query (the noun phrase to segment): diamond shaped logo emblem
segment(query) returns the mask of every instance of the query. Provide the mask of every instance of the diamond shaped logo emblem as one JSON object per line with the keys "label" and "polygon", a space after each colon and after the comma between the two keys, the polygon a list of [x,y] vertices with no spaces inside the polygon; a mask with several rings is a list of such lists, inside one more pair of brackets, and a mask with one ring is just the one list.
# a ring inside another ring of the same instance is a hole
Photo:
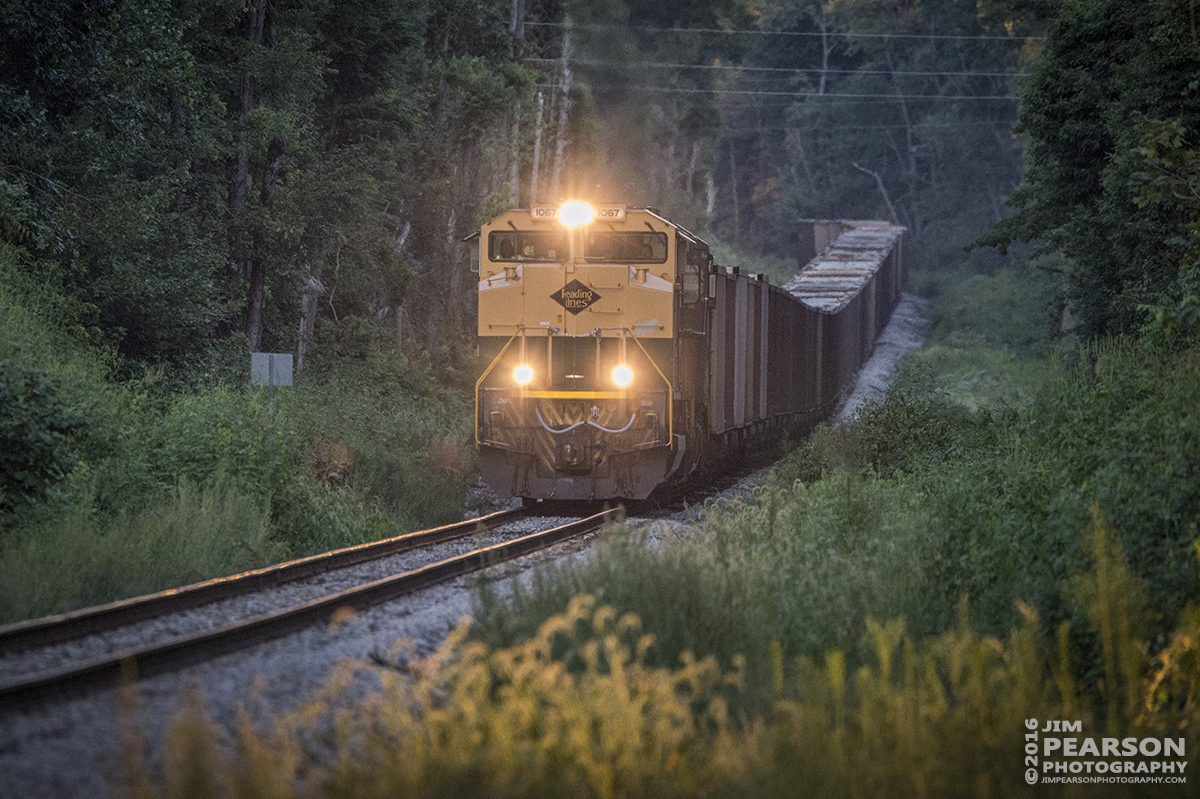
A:
{"label": "diamond shaped logo emblem", "polygon": [[551,296],[552,299],[560,304],[569,312],[574,315],[578,314],[600,299],[601,295],[593,289],[586,286],[574,278],[573,280]]}

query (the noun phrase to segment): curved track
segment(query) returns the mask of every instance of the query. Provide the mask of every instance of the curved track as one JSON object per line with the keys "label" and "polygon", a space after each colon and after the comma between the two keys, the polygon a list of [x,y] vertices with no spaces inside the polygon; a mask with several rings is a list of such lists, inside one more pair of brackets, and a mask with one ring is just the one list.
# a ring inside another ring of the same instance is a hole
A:
{"label": "curved track", "polygon": [[[69,663],[57,668],[22,674],[0,684],[0,706],[15,706],[117,682],[123,678],[163,673],[275,638],[314,623],[327,621],[343,608],[360,609],[502,562],[520,557],[600,528],[614,513],[609,510],[580,520],[360,584],[297,604],[232,621],[211,629],[159,639]],[[242,574],[50,618],[0,627],[0,651],[9,652],[53,645],[237,596],[270,591],[282,584],[327,573],[466,536],[521,517],[522,510],[506,511],[471,521],[335,551]]]}

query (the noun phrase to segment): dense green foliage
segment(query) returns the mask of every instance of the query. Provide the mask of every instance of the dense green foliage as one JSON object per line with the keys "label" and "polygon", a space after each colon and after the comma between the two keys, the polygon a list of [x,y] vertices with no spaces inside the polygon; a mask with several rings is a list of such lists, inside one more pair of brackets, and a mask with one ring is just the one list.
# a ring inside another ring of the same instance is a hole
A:
{"label": "dense green foliage", "polygon": [[[1200,273],[1199,44],[1193,0],[804,0],[344,2],[103,0],[0,4],[0,620],[19,619],[196,580],[453,519],[474,474],[466,393],[475,373],[468,235],[498,210],[570,196],[659,207],[715,240],[719,259],[783,279],[791,268],[798,217],[885,218],[909,227],[912,286],[934,299],[930,345],[913,355],[885,400],[866,405],[851,424],[817,430],[751,496],[704,506],[686,535],[670,525],[610,532],[587,560],[544,570],[504,602],[484,587],[473,641],[460,634],[381,696],[309,705],[269,742],[247,724],[232,751],[196,725],[178,727],[165,763],[225,794],[281,795],[295,789],[363,794],[693,794],[996,795],[1024,792],[1015,753],[1022,718],[1083,718],[1089,730],[1179,731],[1196,747],[1200,437]],[[297,383],[274,397],[246,386],[250,350],[295,353]],[[1012,253],[960,252],[972,239]]]}
{"label": "dense green foliage", "polygon": [[1194,135],[1200,127],[1200,41],[1196,34],[1194,5],[1174,0],[1139,3],[1086,1],[1056,4],[1047,27],[1041,52],[1023,86],[1019,130],[1029,135],[1024,183],[1008,202],[1019,210],[980,241],[1003,247],[1014,240],[1039,242],[1047,251],[1061,253],[1071,307],[1087,334],[1134,331],[1145,319],[1145,305],[1161,309],[1159,324],[1178,325],[1180,312],[1195,307],[1200,204]]}
{"label": "dense green foliage", "polygon": [[0,361],[0,454],[0,510],[0,514],[11,515],[24,505],[44,499],[49,486],[74,466],[74,460],[68,449],[68,438],[84,424],[84,418],[67,407],[58,396],[57,385],[40,369],[19,369],[7,361]]}
{"label": "dense green foliage", "polygon": [[1017,15],[1003,4],[929,0],[901,3],[860,0],[665,4],[625,0],[613,3],[573,3],[566,26],[578,60],[573,78],[579,104],[599,118],[580,115],[571,139],[587,145],[572,151],[575,182],[569,189],[603,199],[660,205],[683,223],[751,251],[796,260],[793,251],[797,218],[879,218],[908,225],[922,251],[939,258],[953,253],[1001,218],[1003,199],[1020,180],[1021,148],[1009,132],[1016,118],[1015,89],[1028,54],[1025,37],[1037,33],[1037,18]]}
{"label": "dense green foliage", "polygon": [[156,368],[136,380],[117,381],[120,359],[49,322],[66,301],[59,293],[29,289],[4,253],[0,254],[0,368],[0,464],[0,618],[10,620],[70,609],[266,565],[280,560],[443,523],[461,516],[464,490],[474,473],[464,401],[457,392],[439,385],[426,368],[404,362],[386,341],[359,337],[362,356],[311,368],[290,388],[278,389],[273,407],[264,388],[249,392],[218,383],[186,392],[173,391]]}
{"label": "dense green foliage", "polygon": [[[120,528],[165,536],[186,508],[252,506],[263,531],[249,547],[212,543],[206,575],[442,521],[457,515],[473,470],[464,395],[476,372],[467,234],[503,208],[571,196],[661,207],[694,228],[717,234],[721,259],[787,279],[795,215],[892,216],[923,232],[918,246],[943,251],[976,234],[995,193],[1016,182],[1013,142],[990,143],[1012,102],[953,99],[981,92],[1004,93],[1013,76],[956,74],[1015,70],[1025,27],[1003,26],[1004,12],[932,0],[898,14],[885,4],[789,2],[764,6],[730,0],[685,3],[456,0],[436,3],[225,0],[214,2],[9,3],[0,8],[0,404],[4,473],[0,497],[0,545],[11,575],[41,575],[35,540],[79,540],[77,552],[91,551]],[[196,572],[179,564],[145,580],[116,576],[78,581],[96,592],[48,591],[48,604],[18,598],[33,582],[7,580],[9,616],[111,598],[114,588],[191,579]],[[293,352],[297,385],[279,392],[273,407],[246,386],[249,351]],[[835,95],[878,92],[881,80],[899,103],[850,100]],[[942,124],[952,112],[983,137],[966,140]],[[902,47],[868,34],[882,31],[920,34]],[[215,511],[205,541],[232,535]],[[939,51],[941,33],[970,37]],[[984,163],[988,193],[970,189]]]}
{"label": "dense green foliage", "polygon": [[1200,481],[1193,459],[1200,446],[1200,428],[1194,412],[1198,375],[1194,355],[1155,357],[1131,345],[1107,342],[1051,364],[1048,383],[1015,430],[999,458],[983,453],[964,462],[933,510],[936,524],[946,532],[950,571],[944,591],[948,599],[960,590],[968,591],[982,619],[1004,620],[1015,596],[1037,604],[1050,618],[1063,619],[1073,612],[1062,593],[1063,582],[1083,556],[1078,537],[1094,510],[1110,521],[1133,569],[1151,588],[1143,629],[1158,632],[1175,621],[1180,608],[1200,596],[1195,559],[1200,513]]}
{"label": "dense green foliage", "polygon": [[445,340],[462,341],[464,261],[459,240],[474,228],[490,176],[480,170],[501,118],[534,77],[519,61],[517,40],[506,31],[507,9],[494,3],[303,2],[137,3],[113,0],[102,3],[8,4],[0,16],[0,154],[0,233],[19,267],[39,282],[54,281],[73,302],[67,323],[82,326],[118,348],[123,375],[136,375],[141,365],[170,364],[170,379],[188,385],[213,364],[213,345],[243,330],[251,349],[295,350],[300,342],[322,334],[314,320],[409,314],[394,343],[417,330],[416,352],[428,347],[437,360]]}

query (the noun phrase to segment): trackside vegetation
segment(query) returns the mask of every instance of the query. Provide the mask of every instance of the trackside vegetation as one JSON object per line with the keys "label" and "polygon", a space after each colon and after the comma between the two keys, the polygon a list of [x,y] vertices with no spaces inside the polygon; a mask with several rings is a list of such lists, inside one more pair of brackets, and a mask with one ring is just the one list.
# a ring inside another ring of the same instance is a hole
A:
{"label": "trackside vegetation", "polygon": [[[786,656],[815,656],[864,635],[866,618],[905,617],[907,629],[920,637],[943,634],[966,612],[973,630],[1001,637],[1021,621],[1016,599],[1036,608],[1045,622],[1070,624],[1072,650],[1093,669],[1099,652],[1068,585],[1090,562],[1081,537],[1096,513],[1111,525],[1134,574],[1148,586],[1136,626],[1160,646],[1175,628],[1183,608],[1200,600],[1200,574],[1196,562],[1197,521],[1200,517],[1200,479],[1192,463],[1200,441],[1200,422],[1194,412],[1199,365],[1193,353],[1159,351],[1128,339],[1056,346],[1022,344],[1028,315],[1011,316],[1012,339],[984,313],[970,327],[952,307],[967,295],[959,289],[941,294],[930,344],[912,356],[883,402],[869,403],[849,425],[818,430],[751,495],[697,508],[698,522],[677,540],[647,548],[644,530],[611,537],[588,562],[543,571],[528,588],[514,584],[512,600],[500,602],[485,591],[480,597],[477,636],[498,647],[522,640],[578,593],[589,593],[623,613],[635,613],[657,637],[656,664],[671,665],[686,651],[715,655],[725,664],[744,654],[749,674],[766,675],[769,647],[779,645]],[[1002,299],[1011,276],[970,280]],[[1036,286],[1039,272],[1030,268],[1025,283]]]}
{"label": "trackside vegetation", "polygon": [[14,621],[160,590],[461,518],[464,492],[474,476],[465,403],[460,393],[438,383],[421,363],[409,364],[380,342],[359,335],[363,357],[329,365],[315,364],[290,388],[277,390],[273,407],[265,390],[234,389],[216,374],[186,393],[171,388],[165,369],[147,370],[136,380],[115,379],[116,361],[105,348],[84,346],[47,322],[55,298],[14,291],[5,252],[0,252],[0,454],[0,621]]}
{"label": "trackside vegetation", "polygon": [[[1192,0],[956,0],[604,1],[402,0],[105,2],[6,4],[0,12],[0,624],[94,604],[457,519],[477,470],[471,445],[475,283],[465,238],[500,211],[577,195],[660,208],[718,244],[718,259],[781,279],[791,271],[797,218],[887,219],[908,227],[909,290],[932,300],[929,342],[909,357],[885,397],[843,424],[815,429],[752,491],[692,509],[689,525],[613,525],[584,560],[539,568],[528,583],[479,586],[474,611],[434,653],[402,652],[383,664],[346,663],[302,706],[222,727],[189,698],[162,748],[148,749],[133,689],[125,695],[118,797],[635,796],[1184,796],[1188,786],[1127,782],[1045,785],[1071,764],[1031,744],[1031,721],[1069,723],[1080,738],[1171,742],[1193,784],[1200,775],[1200,303],[1200,42]],[[250,351],[294,352],[297,382],[273,397],[247,384]],[[1122,771],[1162,759],[1142,752],[1120,758]]]}
{"label": "trackside vegetation", "polygon": [[[1033,265],[1020,272],[955,280],[918,276],[936,294],[930,343],[911,357],[884,400],[868,405],[845,426],[820,428],[751,493],[696,508],[692,526],[612,527],[586,561],[543,568],[504,598],[489,584],[480,585],[473,624],[465,623],[433,654],[363,671],[348,663],[312,701],[266,725],[245,719],[235,730],[220,730],[194,701],[179,713],[161,769],[131,755],[125,773],[130,794],[199,795],[306,795],[683,796],[796,795],[1030,796],[1058,788],[1064,796],[1160,796],[1163,784],[1030,785],[1026,782],[1028,719],[1078,722],[1081,738],[1168,739],[1188,753],[1200,744],[1200,614],[1197,474],[1185,461],[1200,442],[1193,402],[1199,363],[1188,349],[1161,349],[1136,340],[1029,341],[1027,326],[1043,315],[1056,280]],[[978,291],[1008,307],[1007,323],[966,309]],[[1061,773],[1039,747],[1038,781]]]}
{"label": "trackside vegetation", "polygon": [[[1078,720],[1082,736],[1169,739],[1186,753],[1199,744],[1200,611],[1191,607],[1152,659],[1144,641],[1131,635],[1137,580],[1128,571],[1099,516],[1088,535],[1096,561],[1077,584],[1103,651],[1105,695],[1097,697],[1093,681],[1078,678],[1067,625],[1051,628],[1026,606],[1022,621],[1001,639],[973,632],[965,618],[941,635],[918,639],[899,618],[883,623],[868,618],[854,655],[836,647],[816,658],[787,658],[773,645],[761,711],[747,716],[743,702],[751,680],[741,657],[724,666],[715,658],[687,655],[670,667],[652,663],[658,641],[633,614],[624,614],[586,594],[578,596],[521,644],[495,648],[470,640],[465,623],[431,656],[410,663],[404,673],[385,671],[365,699],[349,665],[309,702],[264,728],[244,717],[235,730],[220,732],[195,700],[185,703],[169,734],[161,771],[149,768],[136,733],[129,733],[123,748],[123,796],[400,796],[595,797],[794,796],[800,791],[832,796],[1031,796],[1052,788],[1026,784],[1027,720]],[[1060,786],[1066,796],[1162,796],[1164,786],[1128,784]],[[130,699],[124,711],[136,720],[136,704]]]}

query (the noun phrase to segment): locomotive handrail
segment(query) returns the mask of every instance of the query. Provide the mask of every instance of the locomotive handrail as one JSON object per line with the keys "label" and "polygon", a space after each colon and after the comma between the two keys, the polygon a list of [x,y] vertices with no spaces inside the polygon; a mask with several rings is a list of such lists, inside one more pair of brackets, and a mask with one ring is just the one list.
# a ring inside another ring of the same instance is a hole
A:
{"label": "locomotive handrail", "polygon": [[479,433],[480,429],[479,404],[479,390],[484,380],[489,376],[491,372],[504,356],[508,349],[517,338],[523,334],[523,328],[519,328],[517,333],[513,335],[481,375],[475,385],[474,395],[476,420],[474,424],[474,437],[477,450],[481,444]]}
{"label": "locomotive handrail", "polygon": [[673,399],[674,393],[673,386],[646,349],[641,343],[631,329],[629,329],[630,337],[637,344],[660,377],[666,385],[668,390],[667,400],[668,422],[668,434],[669,446],[672,451],[675,447],[675,437],[673,431]]}
{"label": "locomotive handrail", "polygon": [[540,409],[535,408],[535,413],[543,428],[552,434],[559,434],[567,432],[585,424],[589,425],[607,433],[616,434],[627,431],[633,424],[637,417],[637,413],[633,413],[630,420],[624,427],[617,429],[607,428],[597,423],[590,420],[583,420],[558,430],[550,427],[545,421],[540,413]]}

